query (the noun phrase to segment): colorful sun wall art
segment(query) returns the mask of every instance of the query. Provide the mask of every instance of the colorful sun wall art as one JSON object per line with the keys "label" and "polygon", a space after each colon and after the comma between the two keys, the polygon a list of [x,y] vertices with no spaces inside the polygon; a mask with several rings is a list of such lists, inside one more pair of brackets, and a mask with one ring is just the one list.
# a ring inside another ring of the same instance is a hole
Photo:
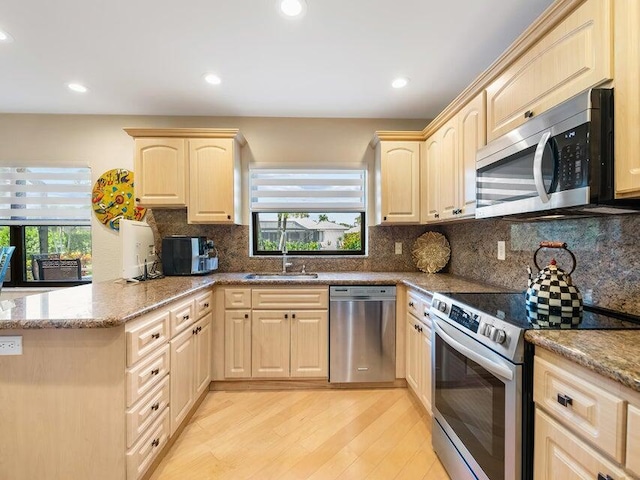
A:
{"label": "colorful sun wall art", "polygon": [[136,220],[142,220],[146,212],[146,208],[135,206],[133,172],[126,169],[112,169],[102,174],[96,182],[92,191],[92,204],[94,212],[98,220],[106,226],[114,230],[119,230],[119,223],[120,219]]}

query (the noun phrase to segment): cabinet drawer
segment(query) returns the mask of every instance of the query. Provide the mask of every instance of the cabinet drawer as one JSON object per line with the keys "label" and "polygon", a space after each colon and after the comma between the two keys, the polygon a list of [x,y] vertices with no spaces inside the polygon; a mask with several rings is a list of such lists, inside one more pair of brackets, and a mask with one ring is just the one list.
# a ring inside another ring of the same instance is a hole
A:
{"label": "cabinet drawer", "polygon": [[127,389],[126,393],[127,403],[127,407],[132,405],[145,394],[154,388],[169,371],[170,359],[170,354],[169,345],[167,344],[157,351],[126,371],[126,383]]}
{"label": "cabinet drawer", "polygon": [[170,394],[170,387],[169,376],[165,376],[158,386],[151,391],[130,408],[126,413],[127,447],[131,447],[140,436],[161,414],[169,404]]}
{"label": "cabinet drawer", "polygon": [[252,292],[252,304],[254,309],[285,309],[289,310],[302,309],[322,309],[328,307],[328,288],[302,288],[298,289],[282,288],[255,288]]}
{"label": "cabinet drawer", "polygon": [[428,316],[431,300],[429,296],[408,289],[407,294],[407,311],[423,322],[428,324],[430,327],[431,323]]}
{"label": "cabinet drawer", "polygon": [[125,328],[126,334],[127,367],[131,366],[139,360],[169,340],[170,336],[169,319],[169,312],[165,311],[159,313],[151,314],[127,323]]}
{"label": "cabinet drawer", "polygon": [[160,416],[140,439],[126,454],[127,472],[127,480],[134,480],[140,478],[147,470],[157,455],[164,447],[168,441],[170,435],[169,408],[167,407],[162,412]]}
{"label": "cabinet drawer", "polygon": [[625,404],[623,400],[596,386],[593,379],[589,380],[579,367],[568,362],[558,366],[536,356],[534,360],[534,402],[583,438],[621,463],[623,462]]}
{"label": "cabinet drawer", "polygon": [[228,288],[224,290],[225,304],[225,309],[251,309],[251,288]]}
{"label": "cabinet drawer", "polygon": [[535,421],[534,472],[534,480],[548,480],[582,478],[612,478],[616,480],[624,480],[630,478],[623,471],[579,439],[555,420],[540,410],[536,408]]}
{"label": "cabinet drawer", "polygon": [[188,300],[177,304],[170,309],[171,329],[171,337],[173,338],[179,333],[191,326],[191,324],[195,321],[194,314],[194,302],[192,297]]}
{"label": "cabinet drawer", "polygon": [[201,318],[212,310],[213,304],[213,292],[209,291],[196,297],[195,302],[196,316],[197,320]]}
{"label": "cabinet drawer", "polygon": [[640,476],[640,409],[634,406],[630,405],[628,406],[627,427],[626,467],[636,475]]}

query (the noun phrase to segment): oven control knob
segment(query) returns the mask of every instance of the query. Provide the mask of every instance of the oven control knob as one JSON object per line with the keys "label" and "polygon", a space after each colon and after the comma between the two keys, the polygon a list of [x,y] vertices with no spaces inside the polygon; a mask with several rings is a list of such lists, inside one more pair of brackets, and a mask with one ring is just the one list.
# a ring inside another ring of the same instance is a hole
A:
{"label": "oven control knob", "polygon": [[446,312],[447,306],[447,305],[445,302],[441,301],[439,301],[437,305],[437,309],[442,312]]}
{"label": "oven control knob", "polygon": [[501,344],[505,342],[506,338],[506,333],[504,330],[500,329],[494,329],[491,335],[491,339],[495,342],[499,344]]}
{"label": "oven control knob", "polygon": [[476,332],[480,335],[484,335],[485,330],[487,326],[485,323],[480,323],[479,327],[478,328],[478,332]]}
{"label": "oven control knob", "polygon": [[487,338],[492,338],[496,329],[493,325],[486,325],[483,332],[482,332],[484,336],[489,337]]}

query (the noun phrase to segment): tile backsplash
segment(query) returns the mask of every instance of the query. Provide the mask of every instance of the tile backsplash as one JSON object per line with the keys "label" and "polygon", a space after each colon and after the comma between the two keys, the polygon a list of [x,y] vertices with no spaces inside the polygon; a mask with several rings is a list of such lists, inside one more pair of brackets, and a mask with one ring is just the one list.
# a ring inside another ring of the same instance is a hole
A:
{"label": "tile backsplash", "polygon": [[[588,303],[640,316],[640,215],[613,216],[533,222],[514,222],[500,219],[475,220],[432,227],[418,226],[369,227],[369,253],[368,257],[291,257],[293,271],[301,269],[304,263],[308,271],[418,271],[410,254],[416,239],[424,232],[432,230],[445,234],[451,245],[451,259],[444,271],[472,279],[506,287],[525,290],[527,286],[526,264],[534,268],[533,255],[540,242],[546,240],[566,242],[577,259],[577,266],[571,278]],[[249,226],[189,225],[186,220],[186,210],[171,210],[157,209],[149,213],[148,221],[158,233],[157,239],[170,234],[203,235],[213,239],[219,252],[219,272],[252,272],[276,271],[281,268],[281,258],[249,257]],[[555,257],[560,268],[567,271],[571,270],[571,258],[565,251],[543,249],[538,256],[540,267],[546,266]],[[506,260],[497,260],[497,241],[505,241]],[[396,242],[402,242],[403,254],[394,254]]]}

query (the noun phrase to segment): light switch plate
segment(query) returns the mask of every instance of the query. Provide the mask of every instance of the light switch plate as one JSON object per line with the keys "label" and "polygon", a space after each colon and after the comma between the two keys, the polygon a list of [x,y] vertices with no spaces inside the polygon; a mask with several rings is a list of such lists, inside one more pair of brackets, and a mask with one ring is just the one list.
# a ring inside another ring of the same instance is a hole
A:
{"label": "light switch plate", "polygon": [[0,355],[22,355],[22,336],[0,336]]}
{"label": "light switch plate", "polygon": [[498,241],[497,256],[498,260],[505,260],[506,256],[505,249],[505,241]]}
{"label": "light switch plate", "polygon": [[395,254],[399,254],[398,255],[402,254],[402,242],[395,242]]}

